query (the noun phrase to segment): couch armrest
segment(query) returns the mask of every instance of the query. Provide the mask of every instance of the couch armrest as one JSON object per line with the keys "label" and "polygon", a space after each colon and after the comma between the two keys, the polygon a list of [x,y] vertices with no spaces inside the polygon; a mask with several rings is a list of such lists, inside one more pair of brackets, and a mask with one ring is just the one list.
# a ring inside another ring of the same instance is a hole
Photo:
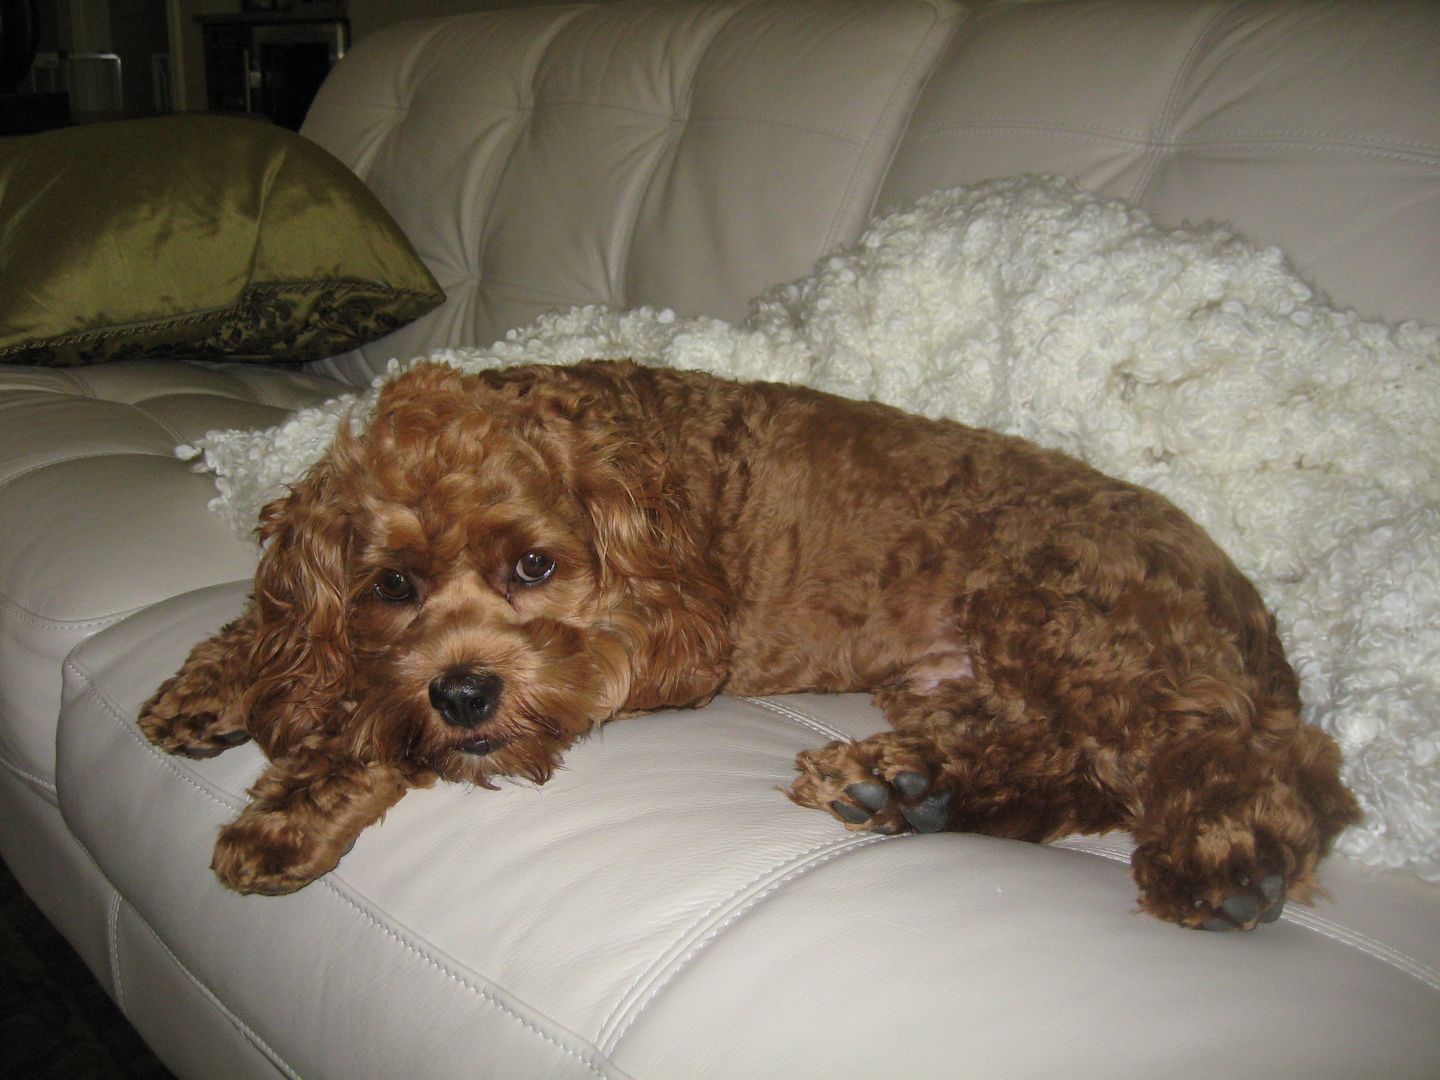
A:
{"label": "couch armrest", "polygon": [[203,509],[215,493],[213,482],[174,456],[174,447],[215,428],[269,426],[292,410],[340,393],[346,388],[321,378],[252,365],[204,366],[171,362],[132,362],[82,368],[0,368],[0,716],[0,761],[53,798],[55,727],[61,693],[61,661],[72,648],[95,631],[161,599],[218,582],[249,578],[258,555],[253,544],[236,538],[218,518]]}

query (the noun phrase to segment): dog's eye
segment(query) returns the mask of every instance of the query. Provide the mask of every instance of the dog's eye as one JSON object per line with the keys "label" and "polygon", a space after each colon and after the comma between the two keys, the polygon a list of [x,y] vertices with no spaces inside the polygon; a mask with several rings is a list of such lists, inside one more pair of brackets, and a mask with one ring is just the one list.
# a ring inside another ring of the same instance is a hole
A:
{"label": "dog's eye", "polygon": [[513,568],[512,573],[515,581],[526,586],[536,585],[548,579],[554,572],[556,565],[553,559],[541,552],[531,551],[521,556]]}
{"label": "dog's eye", "polygon": [[416,594],[412,583],[406,575],[396,570],[387,570],[380,575],[374,587],[375,595],[386,602],[395,603],[402,603],[413,599]]}

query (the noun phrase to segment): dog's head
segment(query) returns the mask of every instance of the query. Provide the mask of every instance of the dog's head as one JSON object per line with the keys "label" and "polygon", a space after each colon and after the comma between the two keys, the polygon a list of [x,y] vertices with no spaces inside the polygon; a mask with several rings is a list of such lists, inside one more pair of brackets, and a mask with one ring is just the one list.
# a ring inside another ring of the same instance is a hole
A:
{"label": "dog's head", "polygon": [[611,365],[465,376],[440,365],[422,365],[386,385],[370,423],[357,434],[345,425],[330,451],[289,494],[262,512],[263,554],[254,594],[249,727],[272,758],[300,739],[325,732],[362,760],[404,762],[447,778],[486,783],[490,775],[515,774],[543,782],[571,741],[618,712],[689,703],[712,695],[722,677],[726,646],[723,590],[703,552],[703,541],[655,446],[619,420],[613,390],[636,369]]}

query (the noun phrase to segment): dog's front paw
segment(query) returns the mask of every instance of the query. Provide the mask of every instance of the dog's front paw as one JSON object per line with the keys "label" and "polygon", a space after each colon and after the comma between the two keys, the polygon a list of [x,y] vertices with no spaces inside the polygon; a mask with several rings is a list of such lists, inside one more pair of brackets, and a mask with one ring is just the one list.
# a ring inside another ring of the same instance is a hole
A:
{"label": "dog's front paw", "polygon": [[821,749],[802,752],[795,763],[800,774],[786,794],[797,804],[829,812],[853,831],[870,831],[889,835],[912,830],[923,833],[942,831],[949,825],[954,792],[937,788],[930,769],[919,754],[909,753],[880,736],[863,742],[833,743]]}
{"label": "dog's front paw", "polygon": [[238,892],[276,895],[294,892],[333,869],[354,845],[361,830],[376,822],[412,786],[428,785],[435,776],[403,767],[361,762],[344,754],[329,753],[324,746],[307,744],[272,762],[251,789],[252,801],[234,822],[220,832],[211,866],[224,884]]}
{"label": "dog's front paw", "polygon": [[222,702],[209,685],[198,689],[187,689],[184,675],[169,679],[141,710],[137,724],[148,740],[166,752],[194,758],[209,758],[250,739],[247,731],[229,718]]}
{"label": "dog's front paw", "polygon": [[296,828],[294,821],[281,814],[247,814],[222,830],[215,847],[211,867],[224,885],[238,892],[266,895],[283,895],[297,891],[335,867],[354,842],[353,836],[344,850],[335,850]]}

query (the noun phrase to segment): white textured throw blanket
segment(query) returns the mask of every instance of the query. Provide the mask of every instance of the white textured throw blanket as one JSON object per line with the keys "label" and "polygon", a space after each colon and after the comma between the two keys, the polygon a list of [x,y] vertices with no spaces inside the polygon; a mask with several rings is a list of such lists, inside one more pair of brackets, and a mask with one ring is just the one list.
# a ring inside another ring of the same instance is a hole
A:
{"label": "white textured throw blanket", "polygon": [[[1332,308],[1300,280],[1277,250],[1257,248],[1219,226],[1168,230],[1127,204],[1092,197],[1062,179],[1022,178],[940,193],[876,221],[852,249],[823,260],[811,277],[759,296],[742,326],[645,309],[622,313],[592,306],[546,317],[487,349],[448,349],[432,357],[465,368],[623,356],[740,378],[796,382],[1012,433],[1077,454],[1105,472],[1160,490],[1196,518],[1250,575],[1277,613],[1291,659],[1301,674],[1308,719],[1336,736],[1367,818],[1340,838],[1339,849],[1371,865],[1406,869],[1440,883],[1440,330],[1409,323],[1393,328]],[[375,391],[303,411],[271,431],[213,433],[183,454],[202,453],[221,493],[214,506],[240,534],[250,535],[259,507],[321,455],[347,407],[363,418]]]}

